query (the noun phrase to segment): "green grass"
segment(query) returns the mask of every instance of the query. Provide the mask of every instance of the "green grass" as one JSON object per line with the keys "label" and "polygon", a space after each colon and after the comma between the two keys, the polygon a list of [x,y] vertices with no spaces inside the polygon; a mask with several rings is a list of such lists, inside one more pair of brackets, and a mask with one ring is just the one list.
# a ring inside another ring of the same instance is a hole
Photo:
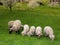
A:
{"label": "green grass", "polygon": [[[38,7],[34,9],[20,10],[14,10],[11,12],[9,12],[9,10],[5,8],[0,6],[0,45],[60,45],[60,8],[52,8],[44,6]],[[54,41],[51,41],[49,38],[45,37],[44,36],[39,39],[37,37],[33,36],[34,37],[23,36],[20,34],[18,35],[14,33],[10,34],[12,35],[9,34],[8,25],[7,26],[8,22],[8,21],[13,20],[15,20],[18,19],[22,21],[22,24],[28,24],[30,26],[34,25],[34,26],[38,27],[36,26],[41,26],[43,28],[48,25],[52,27],[54,30],[54,34],[55,32],[56,37]]]}

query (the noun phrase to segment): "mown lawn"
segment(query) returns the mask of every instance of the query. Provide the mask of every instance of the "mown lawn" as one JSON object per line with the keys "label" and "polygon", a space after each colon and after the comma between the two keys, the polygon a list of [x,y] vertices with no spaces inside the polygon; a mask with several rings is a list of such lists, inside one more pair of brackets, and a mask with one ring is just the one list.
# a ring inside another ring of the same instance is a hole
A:
{"label": "mown lawn", "polygon": [[[60,45],[60,8],[54,8],[46,7],[42,6],[34,9],[22,10],[14,10],[11,12],[9,12],[9,10],[5,8],[0,6],[0,45]],[[8,21],[13,20],[15,20],[18,19],[22,21],[22,24],[28,24],[30,26],[34,25],[34,26],[38,27],[36,26],[41,26],[43,28],[48,25],[52,27],[54,30],[56,37],[54,41],[50,40],[49,38],[45,37],[44,36],[39,39],[37,37],[33,36],[34,37],[22,36],[20,33],[19,35],[15,33],[10,34],[12,35],[9,34],[8,25],[7,26],[8,22]]]}

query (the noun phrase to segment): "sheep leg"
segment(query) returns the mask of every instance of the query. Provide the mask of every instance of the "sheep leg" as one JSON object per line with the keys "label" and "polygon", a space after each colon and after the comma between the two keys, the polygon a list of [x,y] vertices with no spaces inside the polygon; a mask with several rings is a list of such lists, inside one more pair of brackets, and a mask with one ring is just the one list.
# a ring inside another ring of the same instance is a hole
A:
{"label": "sheep leg", "polygon": [[23,30],[23,27],[21,27],[21,30]]}
{"label": "sheep leg", "polygon": [[38,35],[38,37],[39,39],[41,35]]}
{"label": "sheep leg", "polygon": [[18,33],[18,31],[15,32]]}
{"label": "sheep leg", "polygon": [[10,34],[14,31],[10,30],[12,31],[9,31],[9,35]]}
{"label": "sheep leg", "polygon": [[41,36],[37,35],[36,34],[37,38],[41,38],[39,37]]}
{"label": "sheep leg", "polygon": [[49,36],[45,33],[43,34],[47,37]]}
{"label": "sheep leg", "polygon": [[20,31],[18,29],[18,34],[20,34]]}
{"label": "sheep leg", "polygon": [[20,34],[20,33],[19,29],[18,31],[15,32],[19,34]]}

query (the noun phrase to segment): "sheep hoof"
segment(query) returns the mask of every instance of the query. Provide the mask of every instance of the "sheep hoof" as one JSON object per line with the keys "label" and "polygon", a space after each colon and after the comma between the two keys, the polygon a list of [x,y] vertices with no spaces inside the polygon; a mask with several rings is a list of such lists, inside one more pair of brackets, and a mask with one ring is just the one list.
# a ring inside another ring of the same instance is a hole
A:
{"label": "sheep hoof", "polygon": [[20,31],[18,29],[18,34],[20,34]]}
{"label": "sheep hoof", "polygon": [[9,31],[9,34],[13,33],[11,32],[13,31]]}
{"label": "sheep hoof", "polygon": [[17,30],[16,33],[18,32]]}
{"label": "sheep hoof", "polygon": [[20,34],[20,33],[19,29],[18,31],[15,32],[19,34]]}
{"label": "sheep hoof", "polygon": [[40,39],[40,36],[38,36],[38,39]]}

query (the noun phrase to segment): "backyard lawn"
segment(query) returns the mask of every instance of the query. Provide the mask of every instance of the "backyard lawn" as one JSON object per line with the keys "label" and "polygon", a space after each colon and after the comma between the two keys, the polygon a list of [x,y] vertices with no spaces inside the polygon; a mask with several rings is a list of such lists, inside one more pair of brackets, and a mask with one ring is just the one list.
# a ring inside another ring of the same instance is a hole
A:
{"label": "backyard lawn", "polygon": [[[6,8],[2,6],[0,6],[0,45],[60,45],[60,8],[53,8],[45,6],[41,6],[33,9],[29,8],[31,9],[22,10],[18,10],[17,9],[15,10],[14,8],[12,12],[11,12]],[[26,36],[22,36],[20,33],[19,35],[14,32],[11,34],[9,34],[8,25],[8,21],[12,20],[16,20],[17,19],[21,20],[22,24],[25,25],[23,24],[28,24],[30,26],[34,25],[35,27],[40,26],[44,29],[45,26],[50,26],[54,29],[54,33],[56,37],[54,41],[53,39],[53,41],[48,38],[43,36],[39,39],[35,36],[30,37]]]}

